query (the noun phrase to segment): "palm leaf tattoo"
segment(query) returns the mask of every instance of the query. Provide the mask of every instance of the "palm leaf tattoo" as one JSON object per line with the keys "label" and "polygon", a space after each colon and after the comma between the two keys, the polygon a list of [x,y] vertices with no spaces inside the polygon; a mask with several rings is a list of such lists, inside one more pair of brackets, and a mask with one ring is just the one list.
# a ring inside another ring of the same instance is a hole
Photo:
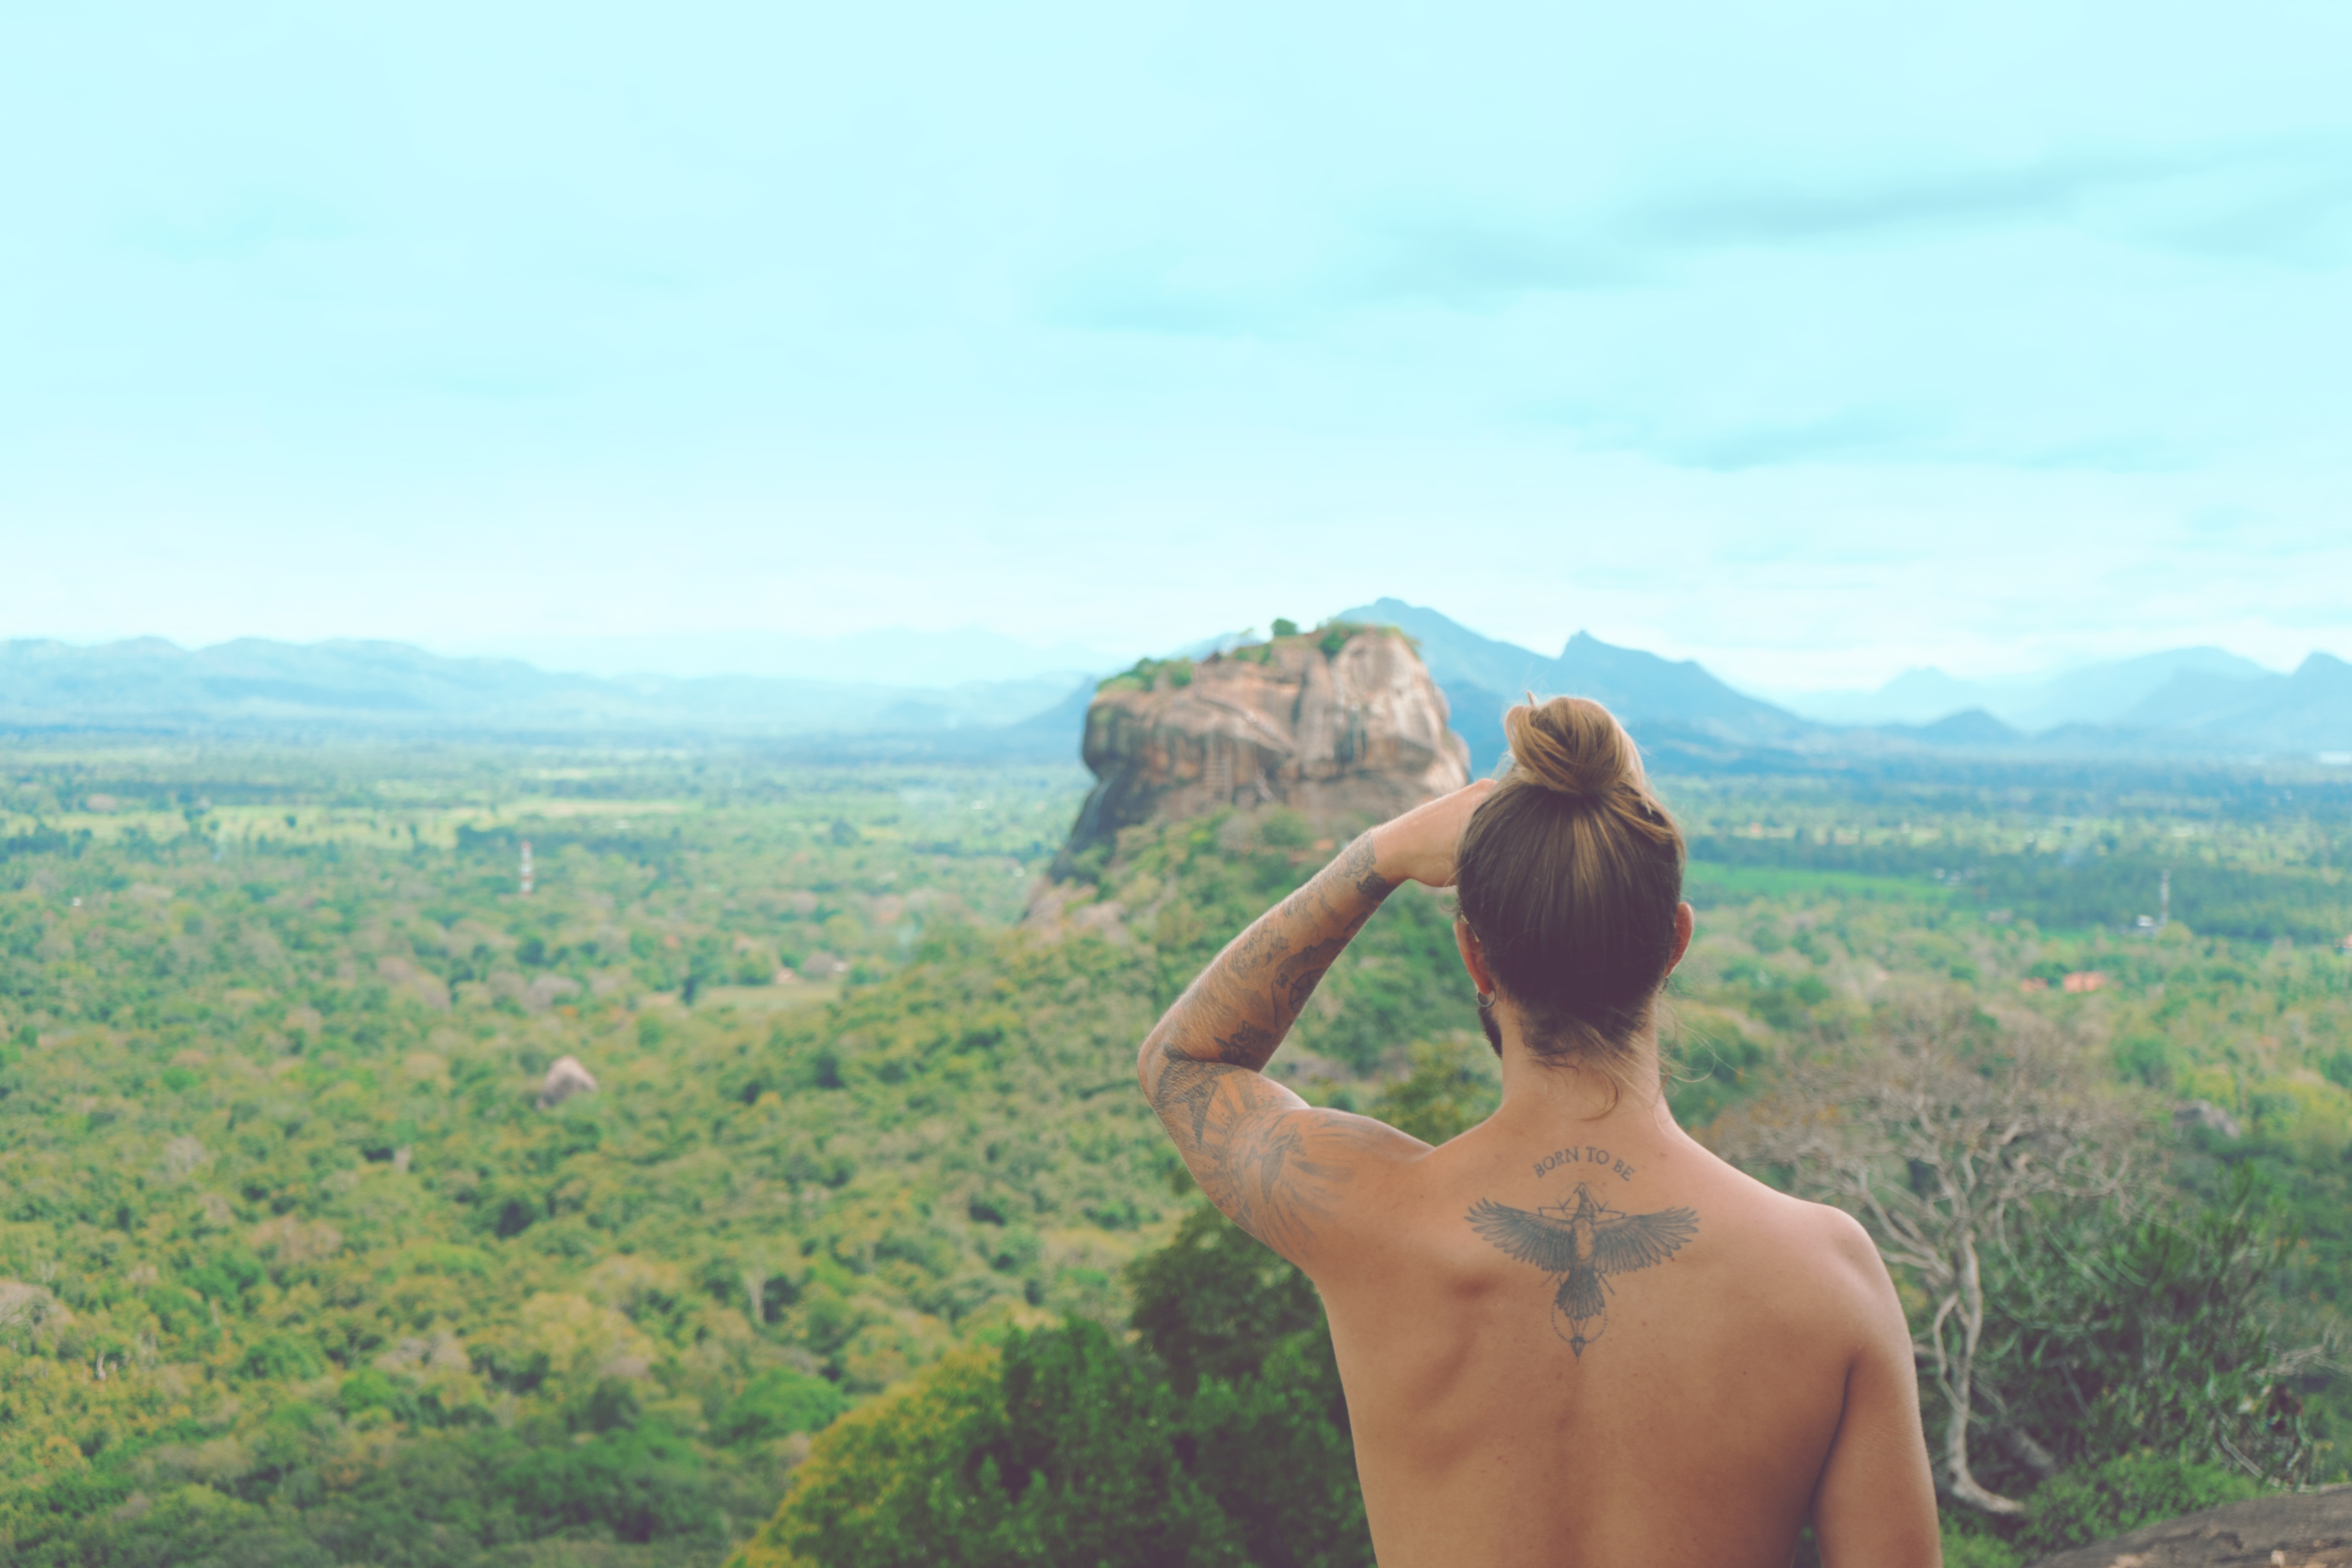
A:
{"label": "palm leaf tattoo", "polygon": [[1467,1222],[1486,1239],[1510,1256],[1559,1278],[1552,1307],[1552,1325],[1580,1360],[1583,1349],[1601,1336],[1607,1325],[1607,1297],[1614,1291],[1608,1276],[1643,1269],[1669,1259],[1697,1233],[1697,1216],[1691,1207],[1675,1207],[1636,1215],[1612,1208],[1580,1183],[1571,1200],[1527,1211],[1481,1198],[1468,1212]]}

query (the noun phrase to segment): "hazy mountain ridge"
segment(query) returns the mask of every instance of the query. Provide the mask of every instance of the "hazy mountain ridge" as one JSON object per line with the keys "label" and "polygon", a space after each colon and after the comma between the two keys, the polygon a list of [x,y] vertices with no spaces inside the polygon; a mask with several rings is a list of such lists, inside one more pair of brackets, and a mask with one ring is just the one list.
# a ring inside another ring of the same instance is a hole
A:
{"label": "hazy mountain ridge", "polygon": [[1645,651],[1614,647],[1579,630],[1554,658],[1477,634],[1433,610],[1386,597],[1340,614],[1339,619],[1397,626],[1414,639],[1451,707],[1453,727],[1470,743],[1475,771],[1489,769],[1504,750],[1501,713],[1526,695],[1580,694],[1605,702],[1654,751],[1664,749],[1700,756],[1730,749],[1822,747],[1832,743],[1837,731],[1735,690],[1693,661],[1674,662]]}
{"label": "hazy mountain ridge", "polygon": [[2243,741],[2284,750],[2352,751],[2352,663],[2315,651],[2290,676],[2267,672],[2250,679],[2231,679],[2184,670],[2133,709],[2122,721],[2126,725]]}
{"label": "hazy mountain ridge", "polygon": [[[348,639],[299,645],[250,637],[191,650],[157,637],[90,646],[37,639],[0,642],[0,728],[235,733],[771,738],[812,744],[1075,757],[1096,680],[1062,674],[995,680],[945,680],[929,666],[936,685],[737,675],[608,677],[550,671],[516,659],[447,657],[402,643]],[[1610,705],[1666,771],[1834,769],[1964,754],[2018,759],[2352,754],[2352,664],[2315,652],[2291,675],[2270,672],[2217,648],[2183,649],[2072,672],[2045,685],[2039,711],[2096,713],[2042,725],[2020,724],[2017,705],[1947,708],[1926,721],[1837,725],[1738,691],[1696,663],[1608,644],[1580,630],[1552,657],[1475,633],[1435,610],[1385,597],[1337,618],[1397,626],[1414,639],[1481,773],[1502,755],[1501,713],[1524,694],[1587,694]],[[1974,689],[1933,671],[1910,671],[1885,689],[1916,700]]]}
{"label": "hazy mountain ridge", "polygon": [[0,643],[0,723],[24,727],[93,726],[187,730],[317,726],[344,730],[659,731],[706,729],[749,733],[906,732],[1008,726],[1054,707],[1071,692],[1068,677],[1045,677],[923,687],[741,676],[606,678],[546,671],[515,659],[449,658],[395,642],[345,640],[298,645],[248,637],[190,651],[159,637],[89,647],[32,639]]}
{"label": "hazy mountain ridge", "polygon": [[[2291,675],[2273,672],[2218,648],[2185,648],[2074,671],[1994,706],[1980,702],[1942,712],[1929,722],[1878,722],[1875,732],[1929,744],[2088,754],[2127,752],[2189,755],[2236,752],[2352,753],[2352,665],[2327,653],[2311,653]],[[1972,693],[1980,689],[1930,670],[1908,671],[1873,696],[1916,703],[1928,694]],[[2025,722],[2020,712],[2040,712],[2043,722]]]}
{"label": "hazy mountain ridge", "polygon": [[1788,696],[1786,702],[1793,709],[1826,723],[1925,725],[1978,708],[2021,732],[2042,732],[2070,724],[2120,724],[2131,727],[2167,727],[2160,715],[2131,716],[2181,675],[2226,682],[2257,680],[2275,675],[2253,661],[2215,647],[2200,645],[2099,663],[2043,677],[1975,680],[1958,679],[1932,667],[1908,669],[1874,691],[1827,691]]}
{"label": "hazy mountain ridge", "polygon": [[[1433,610],[1385,598],[1343,613],[1341,619],[1397,625],[1413,637],[1453,708],[1453,725],[1472,746],[1474,770],[1486,771],[1503,752],[1500,713],[1524,695],[1585,694],[1609,704],[1661,764],[1706,772],[1724,767],[1835,766],[1906,754],[1986,753],[2022,757],[2213,756],[2249,752],[2352,753],[2352,666],[2324,653],[2312,654],[2293,676],[2278,675],[2219,648],[2185,648],[2072,672],[2037,688],[2040,712],[2097,715],[2024,727],[1979,703],[1935,710],[1927,721],[1833,725],[1739,692],[1693,661],[1675,661],[1575,633],[1556,659],[1475,633]],[[1913,671],[1888,685],[1950,695],[1978,689],[1935,671]]]}
{"label": "hazy mountain ridge", "polygon": [[940,671],[957,670],[961,681],[1006,681],[1049,678],[1067,687],[1083,673],[1109,670],[1127,661],[1096,647],[1068,641],[1044,647],[976,626],[940,630],[898,626],[823,637],[772,631],[721,631],[652,634],[554,635],[493,639],[446,650],[456,656],[517,659],[539,667],[618,679],[653,670],[677,678],[748,677],[926,688],[941,684]]}

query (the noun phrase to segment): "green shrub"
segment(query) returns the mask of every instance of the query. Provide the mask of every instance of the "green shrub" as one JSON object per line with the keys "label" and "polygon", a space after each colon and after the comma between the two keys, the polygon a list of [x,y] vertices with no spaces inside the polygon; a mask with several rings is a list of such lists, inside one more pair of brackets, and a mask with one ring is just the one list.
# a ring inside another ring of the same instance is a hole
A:
{"label": "green shrub", "polygon": [[517,1513],[558,1529],[607,1531],[618,1541],[638,1542],[693,1533],[709,1521],[709,1489],[700,1454],[662,1422],[648,1420],[531,1450],[502,1476],[500,1491],[511,1500]]}
{"label": "green shrub", "polygon": [[790,1568],[819,1561],[833,1568],[996,1568],[1033,1563],[1214,1568],[1371,1568],[1372,1560],[1336,1363],[1313,1290],[1299,1272],[1203,1205],[1187,1218],[1171,1245],[1130,1267],[1142,1353],[1089,1321],[1006,1338],[1001,1352],[963,1351],[836,1421],[817,1440],[782,1508],[735,1561],[732,1568]]}
{"label": "green shrub", "polygon": [[1320,1303],[1305,1275],[1204,1203],[1189,1213],[1166,1247],[1138,1257],[1126,1269],[1135,1303],[1130,1322],[1167,1370],[1176,1392],[1190,1396],[1203,1376],[1231,1381],[1255,1376],[1278,1343],[1321,1322]]}
{"label": "green shrub", "polygon": [[2090,1469],[2063,1472],[2037,1489],[2030,1499],[2017,1543],[2031,1555],[2042,1555],[2124,1533],[2144,1525],[2258,1495],[2263,1489],[2242,1473],[2149,1450],[2121,1457]]}
{"label": "green shrub", "polygon": [[2150,1034],[2137,1034],[2123,1037],[2114,1045],[2112,1056],[2118,1077],[2158,1089],[2169,1087],[2174,1075],[2171,1047],[2162,1037]]}
{"label": "green shrub", "polygon": [[[940,1483],[957,1477],[1002,1427],[1002,1369],[997,1353],[975,1348],[954,1353],[832,1426],[815,1445],[781,1510],[730,1563],[730,1568],[786,1568],[803,1560],[852,1568],[921,1563],[927,1542],[961,1540],[961,1530],[994,1521],[959,1495],[960,1487]],[[992,1464],[985,1479],[995,1482]]]}
{"label": "green shrub", "polygon": [[299,1380],[317,1376],[327,1371],[328,1362],[315,1342],[305,1337],[284,1333],[271,1333],[252,1344],[239,1361],[239,1370],[247,1376],[273,1380]]}
{"label": "green shrub", "polygon": [[1276,806],[1265,812],[1256,826],[1256,836],[1260,844],[1267,848],[1287,851],[1307,849],[1315,840],[1315,828],[1310,820],[1300,812],[1286,806]]}
{"label": "green shrub", "polygon": [[1234,1526],[1180,1455],[1175,1436],[1181,1417],[1164,1382],[1098,1324],[1081,1321],[1007,1342],[1003,1373],[1004,1427],[990,1458],[1015,1504],[998,1542],[996,1563],[1087,1563],[1099,1568],[1159,1568],[1162,1564],[1239,1564]]}
{"label": "green shrub", "polygon": [[713,1426],[714,1433],[728,1444],[762,1442],[792,1434],[820,1432],[850,1407],[848,1400],[835,1384],[820,1377],[789,1368],[770,1369],[751,1382],[722,1412]]}
{"label": "green shrub", "polygon": [[1319,1322],[1277,1343],[1257,1375],[1236,1383],[1206,1380],[1185,1413],[1184,1424],[1194,1457],[1191,1469],[1236,1530],[1250,1563],[1273,1568],[1374,1568],[1370,1537],[1346,1415],[1345,1400],[1328,1332]]}
{"label": "green shrub", "polygon": [[2272,1476],[2294,1481],[2308,1475],[2316,1454],[2299,1402],[2276,1378],[2280,1355],[2269,1307],[2272,1280],[2298,1244],[2298,1231],[2258,1172],[2243,1164],[2229,1172],[2214,1204],[2128,1218],[2106,1208],[2053,1220],[2032,1234],[2030,1244],[1987,1256],[1987,1293],[1999,1300],[1979,1375],[2015,1423],[2073,1469],[2099,1466],[2137,1452],[2162,1451],[2210,1467],[2240,1454]]}
{"label": "green shrub", "polygon": [[1943,1534],[1943,1561],[1946,1568],[2020,1568],[2021,1560],[2014,1548],[1994,1536],[1955,1531],[1948,1522]]}
{"label": "green shrub", "polygon": [[1169,1392],[1099,1325],[1081,1321],[1062,1329],[1011,1336],[1001,1354],[962,1352],[834,1425],[819,1441],[781,1510],[735,1561],[748,1568],[823,1562],[829,1568],[984,1568],[1030,1563],[1082,1563],[1100,1568],[1239,1564],[1230,1523],[1178,1461]]}
{"label": "green shrub", "polygon": [[347,1416],[373,1409],[387,1410],[397,1420],[414,1422],[421,1413],[414,1386],[406,1378],[396,1379],[378,1368],[366,1367],[343,1379],[337,1403]]}
{"label": "green shrub", "polygon": [[1384,1087],[1370,1109],[1372,1116],[1433,1146],[1449,1141],[1492,1114],[1499,1094],[1488,1077],[1477,1070],[1477,1056],[1485,1049],[1464,1039],[1444,1043],[1418,1041],[1410,1049],[1412,1070],[1407,1078]]}
{"label": "green shrub", "polygon": [[1182,658],[1162,660],[1147,658],[1139,660],[1128,670],[1103,679],[1097,686],[1097,691],[1124,690],[1153,691],[1163,682],[1174,689],[1190,685],[1193,678],[1193,660]]}

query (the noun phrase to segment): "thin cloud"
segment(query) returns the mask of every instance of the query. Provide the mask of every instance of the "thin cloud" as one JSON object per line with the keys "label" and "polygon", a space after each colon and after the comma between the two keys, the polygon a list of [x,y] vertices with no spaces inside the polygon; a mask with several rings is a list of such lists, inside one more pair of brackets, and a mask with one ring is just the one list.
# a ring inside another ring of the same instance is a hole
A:
{"label": "thin cloud", "polygon": [[1861,409],[1804,422],[1755,425],[1693,436],[1672,436],[1645,444],[1644,450],[1676,465],[1717,472],[1732,472],[1790,463],[1885,458],[1898,452],[1923,456],[1934,447],[1930,433],[1915,420],[1887,409]]}
{"label": "thin cloud", "polygon": [[1444,220],[1422,215],[1379,225],[1368,243],[1378,262],[1350,268],[1340,290],[1362,304],[1413,296],[1436,302],[1493,302],[1531,292],[1576,292],[1661,279],[1677,264],[1710,252],[1736,248],[1799,248],[1947,233],[1966,233],[2080,218],[2103,199],[2156,189],[2241,161],[2243,155],[2208,153],[2179,155],[2089,154],[2049,158],[2011,166],[1898,174],[1811,182],[1730,175],[1547,223],[1511,225],[1470,216]]}
{"label": "thin cloud", "polygon": [[126,248],[175,261],[243,261],[278,247],[350,238],[359,231],[356,224],[334,205],[300,194],[252,192],[188,211],[152,216],[124,226],[118,233]]}
{"label": "thin cloud", "polygon": [[1100,265],[1058,280],[1048,291],[1041,314],[1049,325],[1089,331],[1203,337],[1247,336],[1261,333],[1294,313],[1286,300],[1252,291],[1222,290],[1181,280],[1174,266],[1163,261]]}
{"label": "thin cloud", "polygon": [[1475,217],[1446,219],[1426,217],[1389,226],[1370,247],[1367,258],[1351,268],[1340,291],[1362,299],[1416,298],[1469,309],[1490,308],[1534,291],[1581,291],[1626,288],[1653,280],[1658,272],[1650,256],[1600,229],[1568,226],[1549,229],[1498,224]]}
{"label": "thin cloud", "polygon": [[1150,332],[1265,334],[1370,309],[1414,304],[1490,311],[1533,294],[1595,292],[1669,282],[1678,267],[1715,252],[1739,249],[1792,250],[1968,237],[2040,225],[2077,226],[2151,248],[2313,261],[2337,257],[2352,190],[2337,148],[2275,143],[2170,153],[2076,153],[2003,165],[1885,172],[1813,181],[1734,174],[1549,217],[1501,216],[1454,203],[1424,204],[1341,226],[1318,259],[1277,280],[1240,277],[1208,241],[1194,251],[1105,262],[1049,289],[1045,314],[1059,325]]}
{"label": "thin cloud", "polygon": [[1946,228],[1973,229],[2069,216],[2105,192],[2168,181],[2210,166],[2210,157],[2088,155],[2044,159],[2016,166],[1890,175],[1828,183],[1720,183],[1712,189],[1675,195],[1634,207],[1625,217],[1627,230],[1654,247],[1680,251],[1746,245],[1796,246]]}
{"label": "thin cloud", "polygon": [[2149,474],[2189,471],[2210,454],[2202,443],[2189,442],[2177,436],[2126,432],[2053,445],[2021,444],[2016,450],[1999,453],[1999,461],[2020,468],[2116,474]]}
{"label": "thin cloud", "polygon": [[1852,406],[1808,417],[1697,424],[1664,416],[1643,419],[1580,404],[1555,405],[1538,412],[1540,423],[1572,431],[1579,446],[1589,451],[1628,451],[1678,468],[1726,475],[1807,464],[1895,467],[1989,465],[2031,470],[2132,474],[2180,471],[2205,455],[2201,448],[2173,437],[2135,430],[2088,435],[2065,442],[1967,430],[1949,415],[1924,406],[1893,405]]}
{"label": "thin cloud", "polygon": [[2150,240],[2184,251],[2229,259],[2258,260],[2303,269],[2340,266],[2352,247],[2352,175],[2340,151],[2282,165],[2250,190],[2240,187],[2214,194],[2193,215],[2163,221],[2149,228]]}

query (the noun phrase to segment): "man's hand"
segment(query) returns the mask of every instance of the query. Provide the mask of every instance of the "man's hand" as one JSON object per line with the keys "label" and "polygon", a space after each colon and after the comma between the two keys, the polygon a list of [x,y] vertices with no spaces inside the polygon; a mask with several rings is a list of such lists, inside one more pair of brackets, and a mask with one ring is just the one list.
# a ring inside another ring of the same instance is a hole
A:
{"label": "man's hand", "polygon": [[1438,889],[1454,885],[1457,846],[1471,816],[1494,786],[1491,780],[1481,780],[1426,803],[1371,830],[1377,873],[1393,883],[1410,879]]}

